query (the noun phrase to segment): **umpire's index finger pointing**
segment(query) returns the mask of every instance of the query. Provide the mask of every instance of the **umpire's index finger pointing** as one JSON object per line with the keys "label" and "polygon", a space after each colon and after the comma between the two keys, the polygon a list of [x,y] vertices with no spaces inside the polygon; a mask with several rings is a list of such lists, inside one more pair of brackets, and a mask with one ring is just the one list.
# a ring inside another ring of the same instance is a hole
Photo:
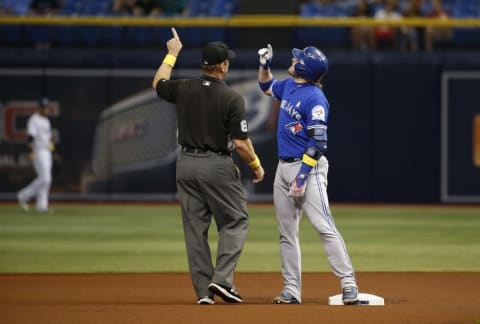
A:
{"label": "umpire's index finger pointing", "polygon": [[171,28],[174,38],[175,38],[179,40],[180,39],[177,33],[175,28],[173,27]]}

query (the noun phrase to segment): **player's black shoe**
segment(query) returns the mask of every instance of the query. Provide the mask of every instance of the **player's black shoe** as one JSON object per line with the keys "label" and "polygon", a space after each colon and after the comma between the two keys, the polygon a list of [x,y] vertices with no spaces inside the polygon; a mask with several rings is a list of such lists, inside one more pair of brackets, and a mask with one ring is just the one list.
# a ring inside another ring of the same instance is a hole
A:
{"label": "player's black shoe", "polygon": [[228,287],[215,283],[210,283],[208,287],[209,291],[219,296],[225,301],[231,303],[242,303],[243,299],[233,287]]}

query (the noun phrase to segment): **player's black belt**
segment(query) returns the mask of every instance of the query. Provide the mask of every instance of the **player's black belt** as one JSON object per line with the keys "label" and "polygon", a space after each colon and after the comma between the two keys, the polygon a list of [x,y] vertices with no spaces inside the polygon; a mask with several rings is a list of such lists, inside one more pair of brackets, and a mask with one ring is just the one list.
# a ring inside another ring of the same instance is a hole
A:
{"label": "player's black belt", "polygon": [[303,159],[300,157],[282,157],[279,159],[283,162],[290,163],[301,161]]}
{"label": "player's black belt", "polygon": [[214,153],[220,155],[231,155],[231,152],[229,151],[222,151],[206,150],[201,148],[197,148],[185,146],[182,146],[182,152],[204,155],[211,153]]}

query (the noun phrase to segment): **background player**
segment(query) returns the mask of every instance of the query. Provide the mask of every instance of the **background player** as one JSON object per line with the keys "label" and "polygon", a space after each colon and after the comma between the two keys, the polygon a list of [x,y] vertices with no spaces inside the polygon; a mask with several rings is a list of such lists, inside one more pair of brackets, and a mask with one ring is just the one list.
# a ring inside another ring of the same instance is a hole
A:
{"label": "background player", "polygon": [[52,179],[52,153],[54,150],[54,145],[52,141],[52,134],[50,122],[48,118],[52,109],[47,98],[41,98],[38,103],[38,111],[30,116],[27,123],[28,145],[31,151],[31,156],[33,164],[37,177],[28,185],[17,193],[17,198],[19,203],[24,210],[29,211],[28,201],[36,197],[36,210],[39,212],[47,212],[49,208],[49,192]]}
{"label": "background player", "polygon": [[329,114],[329,103],[319,84],[328,69],[328,60],[322,52],[311,45],[302,50],[292,49],[293,59],[288,71],[290,77],[284,80],[275,80],[270,70],[273,51],[269,43],[267,48],[260,49],[259,85],[264,93],[281,101],[277,126],[277,142],[279,159],[274,182],[274,202],[280,236],[280,247],[284,288],[281,294],[273,299],[275,303],[301,303],[301,255],[299,241],[299,224],[303,209],[312,225],[320,235],[333,272],[340,278],[344,304],[354,304],[358,299],[358,290],[354,272],[343,238],[336,227],[329,206],[327,191],[328,162],[325,154],[327,147],[327,122]]}

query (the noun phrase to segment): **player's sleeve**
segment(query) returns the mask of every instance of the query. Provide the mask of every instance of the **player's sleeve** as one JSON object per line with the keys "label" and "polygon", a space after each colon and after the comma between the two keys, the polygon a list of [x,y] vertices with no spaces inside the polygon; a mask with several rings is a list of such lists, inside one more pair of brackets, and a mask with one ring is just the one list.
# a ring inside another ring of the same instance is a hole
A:
{"label": "player's sleeve", "polygon": [[327,143],[328,139],[327,134],[327,128],[329,109],[329,105],[327,101],[319,101],[315,100],[315,101],[308,103],[313,107],[308,110],[308,114],[306,117],[306,130],[309,140],[308,147],[311,149],[315,148],[317,151],[317,156],[320,156],[326,152],[327,148]]}
{"label": "player's sleeve", "polygon": [[35,118],[33,115],[28,119],[27,126],[27,135],[30,137],[36,137],[38,132],[37,126],[35,122]]}
{"label": "player's sleeve", "polygon": [[175,103],[177,98],[178,89],[181,82],[180,80],[172,80],[160,79],[157,83],[156,90],[158,97],[159,97],[171,103]]}
{"label": "player's sleeve", "polygon": [[230,110],[229,118],[230,132],[231,138],[236,139],[248,139],[248,125],[246,120],[245,107],[245,102],[242,96],[238,95],[230,102],[229,108]]}
{"label": "player's sleeve", "polygon": [[284,88],[285,90],[286,84],[292,79],[287,79],[285,80],[280,80],[282,81],[276,80],[275,80],[271,87],[272,91],[272,95],[275,99],[280,100],[283,98]]}

